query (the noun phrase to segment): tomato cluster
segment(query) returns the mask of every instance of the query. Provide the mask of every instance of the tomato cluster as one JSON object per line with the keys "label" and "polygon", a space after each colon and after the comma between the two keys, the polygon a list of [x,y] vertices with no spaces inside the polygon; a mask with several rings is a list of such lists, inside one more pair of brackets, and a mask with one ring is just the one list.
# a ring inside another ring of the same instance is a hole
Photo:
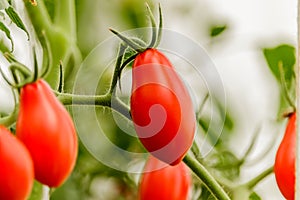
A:
{"label": "tomato cluster", "polygon": [[174,69],[171,63],[164,54],[155,49],[151,48],[139,53],[133,63],[132,76],[131,112],[132,119],[134,123],[137,134],[144,147],[153,155],[164,162],[174,165],[180,163],[186,153],[191,146],[193,141],[195,128],[195,118],[192,101],[188,92],[184,84]]}
{"label": "tomato cluster", "polygon": [[274,171],[278,187],[283,195],[287,200],[294,200],[295,188],[295,166],[296,144],[296,113],[293,113],[289,118],[288,124],[282,141],[277,151],[274,167]]}
{"label": "tomato cluster", "polygon": [[77,155],[78,144],[75,128],[71,117],[65,108],[58,100],[47,83],[42,78],[32,83],[27,84],[20,89],[20,105],[19,112],[16,124],[16,138],[4,128],[0,128],[0,199],[26,199],[31,190],[34,179],[50,187],[58,187],[65,181],[75,166]]}

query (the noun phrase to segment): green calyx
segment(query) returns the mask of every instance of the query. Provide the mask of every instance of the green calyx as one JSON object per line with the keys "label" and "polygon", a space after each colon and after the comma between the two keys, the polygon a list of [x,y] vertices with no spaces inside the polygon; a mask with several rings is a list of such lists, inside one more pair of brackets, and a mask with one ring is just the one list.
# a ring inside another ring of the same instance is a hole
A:
{"label": "green calyx", "polygon": [[37,76],[33,74],[32,73],[26,66],[15,59],[12,54],[8,53],[4,53],[4,56],[10,64],[10,65],[8,68],[13,80],[9,80],[11,79],[5,75],[2,68],[0,68],[0,72],[6,82],[12,87],[18,89],[31,82],[33,82],[33,79]]}
{"label": "green calyx", "polygon": [[159,44],[161,39],[162,33],[162,27],[163,25],[162,12],[160,4],[159,5],[159,25],[157,26],[154,16],[148,4],[146,4],[148,14],[150,19],[152,32],[152,36],[149,44],[147,45],[146,46],[146,42],[139,40],[141,39],[135,38],[130,38],[124,35],[113,29],[108,29],[119,38],[129,47],[138,53],[140,53],[150,48],[156,48]]}
{"label": "green calyx", "polygon": [[[124,42],[120,44],[120,47],[117,60],[116,67],[115,67],[117,75],[117,79],[116,81],[120,80],[122,70],[130,63],[135,59],[138,54],[143,52],[148,49],[152,48],[156,48],[159,44],[161,39],[162,33],[163,20],[162,17],[162,12],[160,4],[159,5],[159,25],[157,26],[154,16],[148,4],[146,4],[147,11],[150,19],[151,24],[152,36],[150,41],[148,45],[145,41],[144,41],[136,37],[130,38],[113,29],[108,29],[115,35]],[[130,54],[128,58],[124,59],[126,53]],[[113,86],[115,86],[114,83]]]}
{"label": "green calyx", "polygon": [[[3,54],[6,59],[10,64],[8,68],[13,80],[11,80],[7,77],[3,71],[3,70],[0,66],[0,72],[6,82],[12,87],[18,89],[22,88],[24,85],[35,82],[36,81],[40,78],[47,76],[51,64],[51,59],[49,56],[48,62],[44,63],[43,66],[43,70],[40,74],[39,69],[38,62],[36,52],[34,46],[33,49],[33,54],[34,66],[33,71],[31,71],[23,64],[16,59],[11,53],[7,52]],[[44,42],[46,47],[42,49],[50,56],[50,46],[48,41],[45,36],[45,41],[42,42]]]}
{"label": "green calyx", "polygon": [[8,68],[13,80],[10,80],[10,78],[6,76],[2,69],[0,67],[0,72],[6,82],[12,87],[16,89],[20,89],[21,88],[25,85],[34,82],[39,78],[38,67],[38,63],[35,50],[34,52],[33,50],[34,64],[34,68],[33,72],[29,70],[26,66],[18,61],[12,54],[8,53],[4,53],[4,57],[7,59],[10,64]]}

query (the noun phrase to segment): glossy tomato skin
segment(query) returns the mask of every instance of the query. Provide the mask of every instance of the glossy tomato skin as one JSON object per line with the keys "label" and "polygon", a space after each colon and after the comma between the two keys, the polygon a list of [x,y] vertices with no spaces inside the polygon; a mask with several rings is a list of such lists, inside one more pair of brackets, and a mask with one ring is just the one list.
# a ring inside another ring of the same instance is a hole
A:
{"label": "glossy tomato skin", "polygon": [[287,200],[294,200],[295,186],[295,171],[296,139],[296,113],[293,113],[290,117],[287,126],[283,139],[277,151],[274,167],[274,171],[278,187],[283,195]]}
{"label": "glossy tomato skin", "polygon": [[4,127],[0,125],[0,199],[7,200],[26,200],[29,196],[31,192],[33,186],[34,178],[34,174],[33,163],[29,152],[21,141],[20,141],[13,135]]}
{"label": "glossy tomato skin", "polygon": [[189,192],[191,185],[191,177],[190,172],[187,166],[182,162],[175,166],[166,165],[166,164],[152,156],[150,156],[146,164],[145,169],[145,173],[142,174],[140,183],[139,188],[139,200],[152,200],[156,199],[163,200],[187,200],[189,196]]}
{"label": "glossy tomato skin", "polygon": [[150,153],[161,160],[172,165],[176,165],[181,161],[192,144],[195,130],[195,117],[192,100],[184,84],[165,55],[155,49],[150,49],[138,54],[133,64],[132,75],[132,91],[130,105],[131,103],[131,114],[137,134],[141,142]]}
{"label": "glossy tomato skin", "polygon": [[44,80],[40,79],[35,82],[24,86],[21,90],[20,97],[20,109],[17,121],[16,130],[16,135],[26,146],[29,150],[34,163],[35,177],[38,181],[50,187],[58,187],[64,182],[71,172],[73,170],[76,160],[78,148],[76,131],[72,120],[68,112],[55,96],[48,84]]}

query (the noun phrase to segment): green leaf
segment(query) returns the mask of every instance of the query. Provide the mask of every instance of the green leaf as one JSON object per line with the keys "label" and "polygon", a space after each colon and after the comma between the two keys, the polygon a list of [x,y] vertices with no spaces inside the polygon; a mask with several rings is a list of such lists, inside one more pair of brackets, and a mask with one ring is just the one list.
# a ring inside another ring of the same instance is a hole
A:
{"label": "green leaf", "polygon": [[43,197],[43,185],[40,183],[36,181],[35,180],[34,184],[31,194],[28,200],[41,200]]}
{"label": "green leaf", "polygon": [[215,37],[223,33],[227,28],[227,26],[225,25],[216,25],[218,26],[214,26],[210,28],[210,37]]}
{"label": "green leaf", "polygon": [[[283,44],[272,48],[264,48],[263,51],[266,60],[269,68],[281,87],[281,91],[279,109],[278,113],[279,117],[291,106],[288,100],[295,101],[295,74],[294,67],[296,60],[295,49],[292,45]],[[279,69],[281,65],[281,70]]]}
{"label": "green leaf", "polygon": [[253,191],[249,197],[249,200],[261,200],[261,197],[256,193],[254,192]]}
{"label": "green leaf", "polygon": [[4,32],[5,33],[7,38],[10,40],[11,44],[11,52],[13,52],[14,48],[14,44],[12,39],[11,36],[10,31],[6,26],[6,25],[1,22],[0,23],[0,30]]}
{"label": "green leaf", "polygon": [[295,49],[292,45],[283,44],[273,48],[264,48],[263,51],[266,60],[271,71],[279,83],[281,83],[281,76],[279,67],[280,63],[281,61],[282,63],[284,73],[284,76],[288,89],[291,89],[292,81],[294,81],[294,67],[296,59],[295,54]]}
{"label": "green leaf", "polygon": [[5,11],[14,24],[21,29],[27,34],[28,40],[30,39],[29,33],[26,28],[23,22],[19,16],[16,12],[13,7],[9,6],[9,7],[5,9]]}

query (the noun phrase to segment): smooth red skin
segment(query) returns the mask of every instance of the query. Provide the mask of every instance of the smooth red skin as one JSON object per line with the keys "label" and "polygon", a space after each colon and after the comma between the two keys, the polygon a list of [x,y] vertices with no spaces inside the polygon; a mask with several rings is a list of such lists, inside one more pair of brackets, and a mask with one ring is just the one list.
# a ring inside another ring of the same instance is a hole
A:
{"label": "smooth red skin", "polygon": [[4,127],[0,125],[0,199],[7,200],[24,200],[28,198],[31,192],[33,186],[34,178],[34,174],[33,163],[29,152],[26,148],[22,142],[21,142]]}
{"label": "smooth red skin", "polygon": [[295,186],[295,157],[296,149],[295,151],[296,145],[296,115],[294,112],[290,117],[288,123],[283,139],[278,149],[275,160],[274,171],[278,187],[283,195],[287,200],[294,200]]}
{"label": "smooth red skin", "polygon": [[[187,166],[182,162],[175,166],[166,165],[166,164],[152,156],[150,156],[146,164],[145,169],[146,173],[142,174],[142,175],[139,187],[139,200],[153,200],[157,199],[162,200],[187,200],[189,195],[189,190],[192,184],[190,172]],[[167,166],[163,168],[160,167]]]}
{"label": "smooth red skin", "polygon": [[38,181],[50,187],[58,187],[65,181],[72,171],[75,165],[78,150],[77,137],[73,122],[69,114],[62,104],[57,99],[49,86],[44,80],[41,79],[33,83],[25,85],[21,90],[20,99],[20,109],[17,121],[16,130],[16,135],[26,146],[29,150],[34,163],[35,177]]}
{"label": "smooth red skin", "polygon": [[[184,84],[172,66],[170,62],[162,53],[155,49],[148,49],[137,56],[134,62],[132,72],[131,114],[137,134],[141,142],[148,151],[157,158],[172,165],[176,165],[181,161],[192,144],[195,130],[195,118],[193,106],[191,98]],[[149,109],[154,105],[161,105],[165,110],[164,112],[153,109],[152,112],[153,122],[149,115]],[[159,123],[163,121],[165,116],[165,123],[159,127]],[[155,120],[157,124],[153,123]],[[153,130],[158,129],[158,131]]]}

